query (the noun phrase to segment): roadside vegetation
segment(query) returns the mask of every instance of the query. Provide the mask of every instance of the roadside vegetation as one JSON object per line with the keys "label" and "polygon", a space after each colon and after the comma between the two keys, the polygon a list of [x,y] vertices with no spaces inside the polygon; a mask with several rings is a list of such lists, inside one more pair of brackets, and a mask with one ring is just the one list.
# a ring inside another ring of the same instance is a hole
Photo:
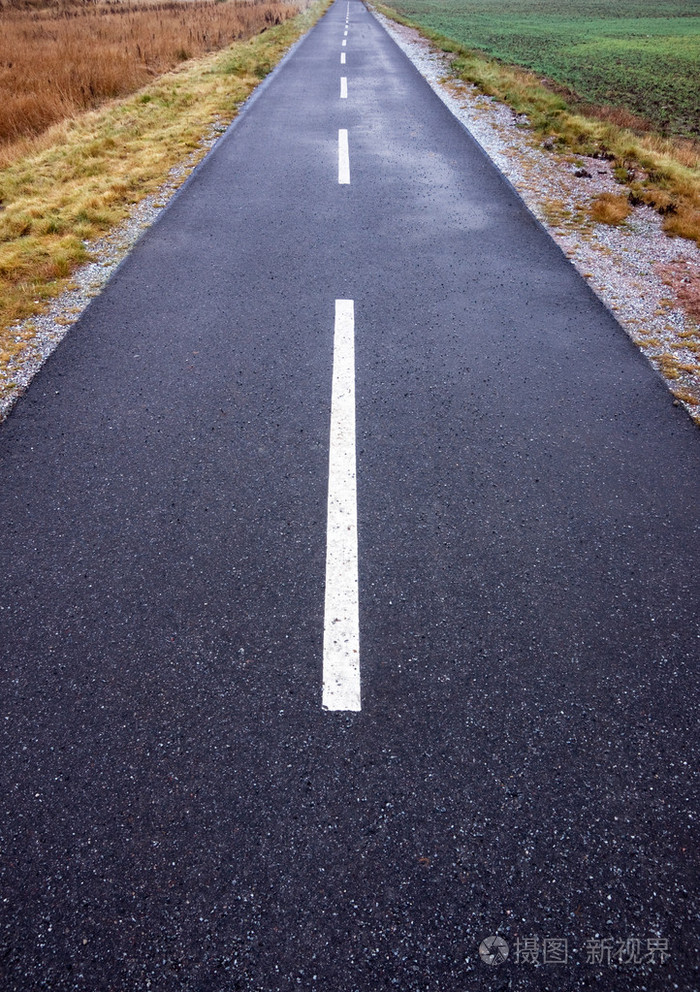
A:
{"label": "roadside vegetation", "polygon": [[[61,32],[66,25],[74,25],[79,37],[86,17],[97,26],[114,20],[126,26],[121,46],[114,40],[114,65],[127,51],[134,94],[112,100],[97,96],[98,83],[86,102],[97,109],[83,110],[66,97],[64,118],[42,130],[28,113],[26,134],[20,138],[15,123],[11,140],[0,146],[0,369],[23,351],[32,335],[31,327],[20,332],[12,323],[40,312],[47,301],[69,285],[71,273],[90,257],[90,244],[127,217],[133,205],[158,190],[173,167],[188,159],[191,166],[205,150],[203,142],[215,128],[221,130],[235,117],[238,108],[289,47],[321,15],[327,0],[283,4],[278,2],[162,4],[144,4],[144,21],[135,4],[111,4],[103,15],[99,4],[88,13],[62,1],[54,7],[55,27],[48,30],[47,10],[21,10],[19,14],[37,14],[41,38],[53,31],[54,61],[62,57],[74,67],[75,77],[85,80],[77,41],[73,63],[66,55],[68,44]],[[213,7],[223,10],[230,27],[199,38],[201,47],[223,43],[227,48],[186,62],[176,52],[193,52],[192,23],[207,24]],[[173,19],[169,55],[148,46],[154,28],[150,17]],[[88,68],[109,59],[84,37]],[[140,60],[130,48],[137,23],[144,28]],[[12,21],[16,11],[0,10],[0,28]],[[230,31],[239,39],[230,44]],[[43,79],[39,70],[30,79]],[[178,66],[156,76],[174,63]]]}
{"label": "roadside vegetation", "polygon": [[659,133],[700,139],[700,118],[697,83],[700,72],[700,10],[696,0],[582,0],[454,0],[395,0],[389,6],[431,31],[505,63],[524,67],[565,87],[580,100],[592,106],[606,106],[646,121]]}
{"label": "roadside vegetation", "polygon": [[[375,4],[382,13],[419,31],[453,57],[452,68],[457,76],[512,107],[548,149],[610,159],[629,205],[648,204],[662,215],[665,232],[700,243],[700,117],[697,81],[700,76],[700,16],[691,0],[669,0],[660,8],[649,0],[584,0],[577,5],[548,0],[449,0],[397,0],[390,6]],[[629,212],[620,201],[597,205],[598,220],[619,224]]]}
{"label": "roadside vegetation", "polygon": [[301,4],[276,0],[228,0],[224,2],[201,0],[154,2],[147,0],[48,0],[43,4],[29,0],[0,1],[0,161],[7,161],[23,150],[22,139],[43,133],[48,127],[82,110],[98,108],[105,100],[129,95],[184,61],[223,48],[233,42],[247,39],[271,26],[281,24],[297,13]]}

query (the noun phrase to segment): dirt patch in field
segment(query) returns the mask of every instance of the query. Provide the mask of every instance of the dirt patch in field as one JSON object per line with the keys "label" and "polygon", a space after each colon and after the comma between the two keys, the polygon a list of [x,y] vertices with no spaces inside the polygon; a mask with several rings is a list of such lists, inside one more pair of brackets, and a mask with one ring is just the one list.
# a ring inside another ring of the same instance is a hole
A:
{"label": "dirt patch in field", "polygon": [[676,302],[691,316],[700,322],[700,264],[690,262],[684,259],[666,264],[657,264],[656,270],[664,282],[673,290]]}

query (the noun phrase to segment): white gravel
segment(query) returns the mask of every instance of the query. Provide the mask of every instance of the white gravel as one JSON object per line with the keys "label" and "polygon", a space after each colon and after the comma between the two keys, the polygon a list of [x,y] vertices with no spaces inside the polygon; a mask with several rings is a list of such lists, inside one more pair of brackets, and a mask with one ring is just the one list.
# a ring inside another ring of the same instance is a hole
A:
{"label": "white gravel", "polygon": [[[418,32],[390,21],[374,13],[450,110],[465,125],[518,192],[530,210],[541,221],[639,347],[659,369],[659,357],[666,356],[661,372],[669,372],[669,358],[673,358],[672,378],[665,378],[672,390],[682,392],[684,405],[700,424],[700,357],[685,346],[696,325],[659,272],[660,266],[676,263],[687,275],[682,281],[700,280],[700,250],[690,242],[664,235],[659,216],[648,207],[635,208],[629,219],[619,227],[593,223],[587,216],[587,205],[601,192],[620,192],[607,163],[599,159],[575,158],[546,150],[534,139],[525,119],[450,73],[450,57],[427,42]],[[76,272],[70,289],[52,302],[47,312],[16,325],[17,340],[24,336],[28,342],[18,357],[5,369],[0,369],[0,421],[5,417],[48,356],[54,350],[90,302],[98,294],[146,228],[151,225],[205,151],[212,148],[225,126],[215,124],[191,158],[172,170],[160,191],[141,202],[124,223],[89,248],[92,260]],[[576,170],[588,173],[589,177],[576,177]]]}

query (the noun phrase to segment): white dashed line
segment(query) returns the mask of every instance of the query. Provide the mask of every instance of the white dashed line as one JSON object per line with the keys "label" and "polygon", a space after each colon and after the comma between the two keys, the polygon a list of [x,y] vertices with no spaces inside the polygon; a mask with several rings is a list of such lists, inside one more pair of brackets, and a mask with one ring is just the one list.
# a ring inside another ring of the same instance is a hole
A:
{"label": "white dashed line", "polygon": [[348,133],[347,129],[340,129],[338,133],[338,184],[350,184],[349,150]]}
{"label": "white dashed line", "polygon": [[342,65],[346,64],[346,53],[342,52],[340,56],[340,61]]}
{"label": "white dashed line", "polygon": [[355,416],[354,301],[340,299],[335,304],[334,350],[330,441],[323,663],[323,707],[327,710],[360,711],[361,705],[359,624],[357,509]]}
{"label": "white dashed line", "polygon": [[347,45],[347,41],[345,38],[342,42],[342,46],[345,47]]}
{"label": "white dashed line", "polygon": [[347,77],[341,77],[340,82],[340,99],[347,99],[348,92],[347,85]]}

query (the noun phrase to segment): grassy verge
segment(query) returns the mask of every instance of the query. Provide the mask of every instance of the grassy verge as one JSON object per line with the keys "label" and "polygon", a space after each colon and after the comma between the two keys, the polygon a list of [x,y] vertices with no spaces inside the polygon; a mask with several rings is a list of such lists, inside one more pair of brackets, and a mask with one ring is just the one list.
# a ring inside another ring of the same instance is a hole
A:
{"label": "grassy verge", "polygon": [[700,245],[700,146],[694,141],[668,137],[635,127],[632,120],[627,127],[617,121],[631,117],[609,108],[582,106],[574,93],[525,69],[503,63],[402,15],[396,9],[380,4],[374,4],[379,11],[399,23],[415,28],[444,51],[453,54],[453,70],[458,77],[474,84],[483,92],[509,105],[519,114],[526,115],[529,126],[548,148],[611,160],[630,206],[643,203],[655,208],[662,216],[664,229],[669,235],[687,238]]}
{"label": "grassy verge", "polygon": [[297,0],[186,0],[25,0],[0,0],[0,162],[11,160],[14,145],[43,132],[48,127],[83,110],[95,109],[108,99],[127,96],[184,61],[223,49],[233,42],[249,39],[272,25],[280,24],[297,14],[304,3]]}
{"label": "grassy verge", "polygon": [[0,169],[0,367],[8,365],[27,345],[26,337],[11,327],[15,321],[41,312],[46,303],[69,285],[71,273],[89,257],[90,243],[127,217],[133,205],[159,188],[174,165],[204,153],[200,144],[214,123],[229,124],[242,103],[293,42],[307,30],[328,6],[328,0],[317,0],[296,17],[253,38],[196,61],[187,62],[127,98],[106,104],[99,110],[83,113],[46,131],[35,150]]}

